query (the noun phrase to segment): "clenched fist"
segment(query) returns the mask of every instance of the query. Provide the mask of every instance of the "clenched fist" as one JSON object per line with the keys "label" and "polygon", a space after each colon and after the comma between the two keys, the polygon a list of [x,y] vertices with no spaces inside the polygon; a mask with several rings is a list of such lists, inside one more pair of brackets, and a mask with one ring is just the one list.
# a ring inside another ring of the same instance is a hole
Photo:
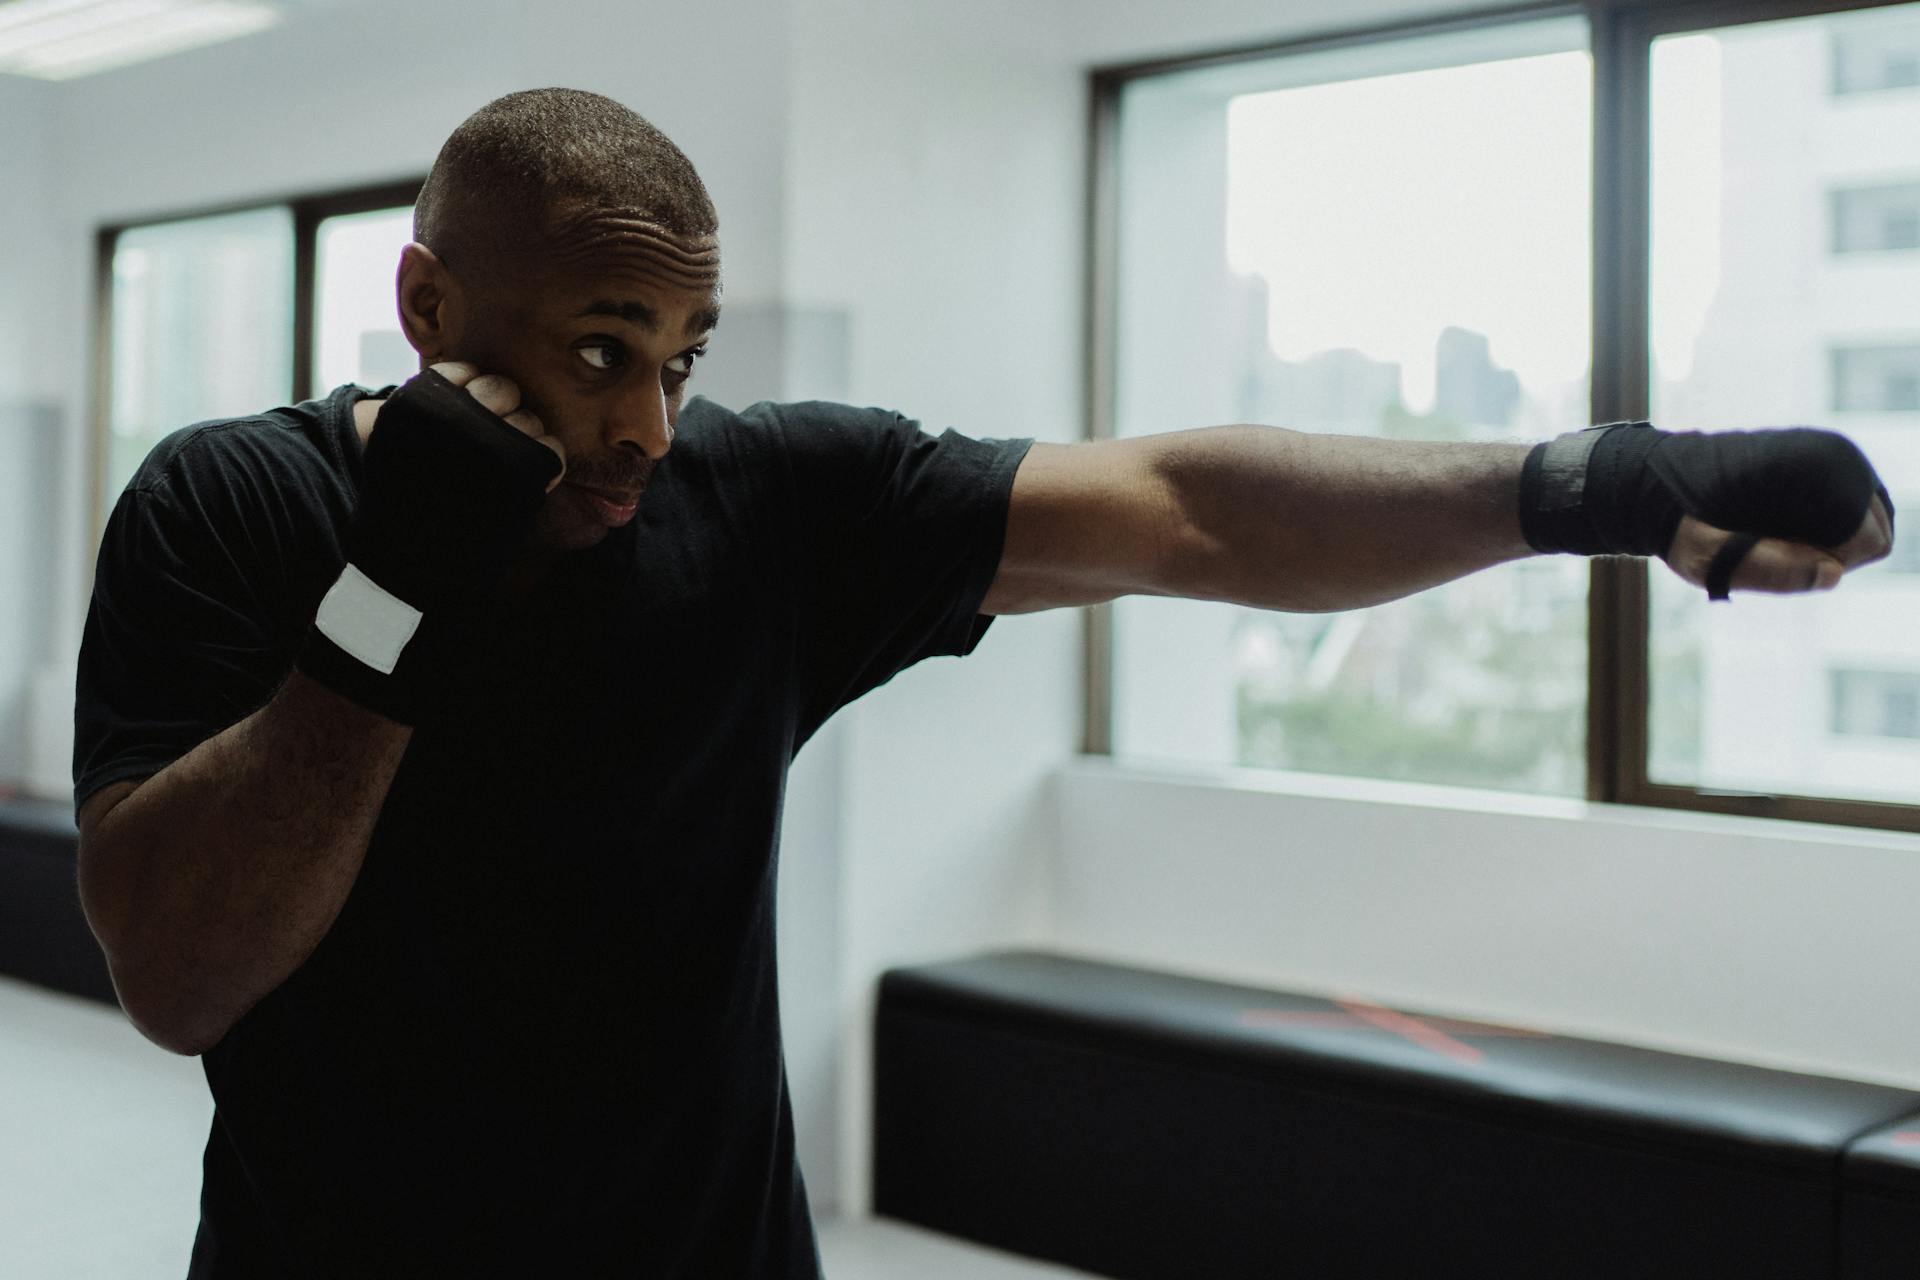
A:
{"label": "clenched fist", "polygon": [[344,541],[347,564],[320,603],[295,665],[343,695],[401,724],[418,725],[443,703],[469,645],[471,630],[485,621],[496,588],[527,538],[546,496],[565,474],[565,450],[520,403],[518,387],[502,376],[481,374],[469,363],[433,365],[404,384],[380,407],[363,454],[363,486]]}

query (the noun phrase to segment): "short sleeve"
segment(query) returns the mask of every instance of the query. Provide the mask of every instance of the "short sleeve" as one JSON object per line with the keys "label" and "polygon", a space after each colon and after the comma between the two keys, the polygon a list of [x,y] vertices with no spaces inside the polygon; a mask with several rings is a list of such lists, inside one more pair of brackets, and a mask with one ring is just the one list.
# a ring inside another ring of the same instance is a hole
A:
{"label": "short sleeve", "polygon": [[116,503],[103,534],[77,666],[74,754],[75,805],[109,782],[156,773],[206,739],[266,704],[289,664],[270,642],[271,627],[258,604],[236,528],[218,529],[203,506],[182,502],[163,488],[127,488]]}
{"label": "short sleeve", "polygon": [[925,657],[966,655],[974,649],[993,620],[978,612],[1001,561],[1013,477],[1033,440],[972,438],[950,429],[936,437],[897,412],[807,401],[801,404],[752,406],[743,416],[768,415],[777,422],[793,488],[791,545],[796,586],[801,671],[801,740],[837,710]]}

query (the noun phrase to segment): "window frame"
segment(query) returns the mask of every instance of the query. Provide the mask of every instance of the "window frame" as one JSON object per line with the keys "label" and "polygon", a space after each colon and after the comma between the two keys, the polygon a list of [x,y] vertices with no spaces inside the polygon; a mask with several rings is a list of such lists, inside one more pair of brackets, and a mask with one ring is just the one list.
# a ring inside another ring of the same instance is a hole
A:
{"label": "window frame", "polygon": [[[1594,64],[1591,422],[1645,419],[1649,411],[1650,137],[1650,62],[1653,41],[1666,35],[1895,6],[1907,0],[1547,0],[1335,30],[1272,42],[1093,68],[1090,75],[1085,221],[1083,360],[1084,439],[1113,438],[1117,328],[1119,106],[1128,83],[1166,73],[1554,17],[1585,16]],[[1589,562],[1586,798],[1590,801],[1920,832],[1920,805],[1656,783],[1648,777],[1648,561],[1604,556]],[[1083,753],[1113,755],[1113,608],[1102,604],[1083,610]]]}
{"label": "window frame", "polygon": [[292,351],[289,403],[298,403],[313,396],[314,340],[316,325],[315,281],[318,226],[328,218],[415,204],[426,177],[399,179],[304,195],[230,202],[106,224],[96,230],[91,435],[89,446],[89,529],[96,538],[104,526],[110,498],[106,478],[112,398],[113,259],[121,235],[138,229],[235,213],[284,208],[291,212],[293,228]]}

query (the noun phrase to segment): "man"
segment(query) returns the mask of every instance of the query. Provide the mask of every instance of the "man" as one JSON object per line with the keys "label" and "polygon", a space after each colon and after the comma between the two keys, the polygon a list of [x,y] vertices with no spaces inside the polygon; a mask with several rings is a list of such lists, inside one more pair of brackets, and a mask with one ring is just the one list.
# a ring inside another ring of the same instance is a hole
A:
{"label": "man", "polygon": [[587,93],[545,89],[489,103],[451,135],[423,188],[396,284],[401,321],[425,372],[388,395],[347,386],[307,405],[177,431],[155,448],[121,496],[105,534],[81,656],[75,760],[83,900],[129,1017],[158,1045],[202,1057],[215,1102],[192,1277],[473,1276],[816,1277],[819,1263],[792,1130],[775,1000],[773,890],[781,791],[792,755],[834,711],[927,655],[969,653],[995,616],[1153,592],[1311,611],[1368,606],[1541,550],[1655,555],[1710,592],[1813,590],[1888,552],[1892,509],[1863,455],[1830,432],[1678,434],[1619,424],[1532,446],[1405,443],[1229,426],[1070,447],[926,433],[898,414],[826,404],[755,405],[737,414],[684,393],[719,313],[718,219],[694,169],[670,141],[624,107]]}

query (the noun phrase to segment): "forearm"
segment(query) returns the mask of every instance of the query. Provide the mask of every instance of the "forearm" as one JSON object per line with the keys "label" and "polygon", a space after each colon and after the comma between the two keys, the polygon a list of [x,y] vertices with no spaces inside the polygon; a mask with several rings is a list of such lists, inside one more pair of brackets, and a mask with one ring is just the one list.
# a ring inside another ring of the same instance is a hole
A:
{"label": "forearm", "polygon": [[197,1053],[216,1042],[230,1025],[301,965],[330,928],[358,874],[371,832],[413,730],[375,715],[295,670],[267,706],[200,744],[120,801],[100,823],[91,862],[88,910],[127,1012],[146,1035],[176,1052]]}
{"label": "forearm", "polygon": [[1175,594],[1294,612],[1324,612],[1360,608],[1402,597],[1532,553],[1519,526],[1519,478],[1530,444],[1426,442],[1308,433],[1266,426],[1225,426],[1162,435],[1158,466],[1179,513],[1178,563],[1167,573]]}

